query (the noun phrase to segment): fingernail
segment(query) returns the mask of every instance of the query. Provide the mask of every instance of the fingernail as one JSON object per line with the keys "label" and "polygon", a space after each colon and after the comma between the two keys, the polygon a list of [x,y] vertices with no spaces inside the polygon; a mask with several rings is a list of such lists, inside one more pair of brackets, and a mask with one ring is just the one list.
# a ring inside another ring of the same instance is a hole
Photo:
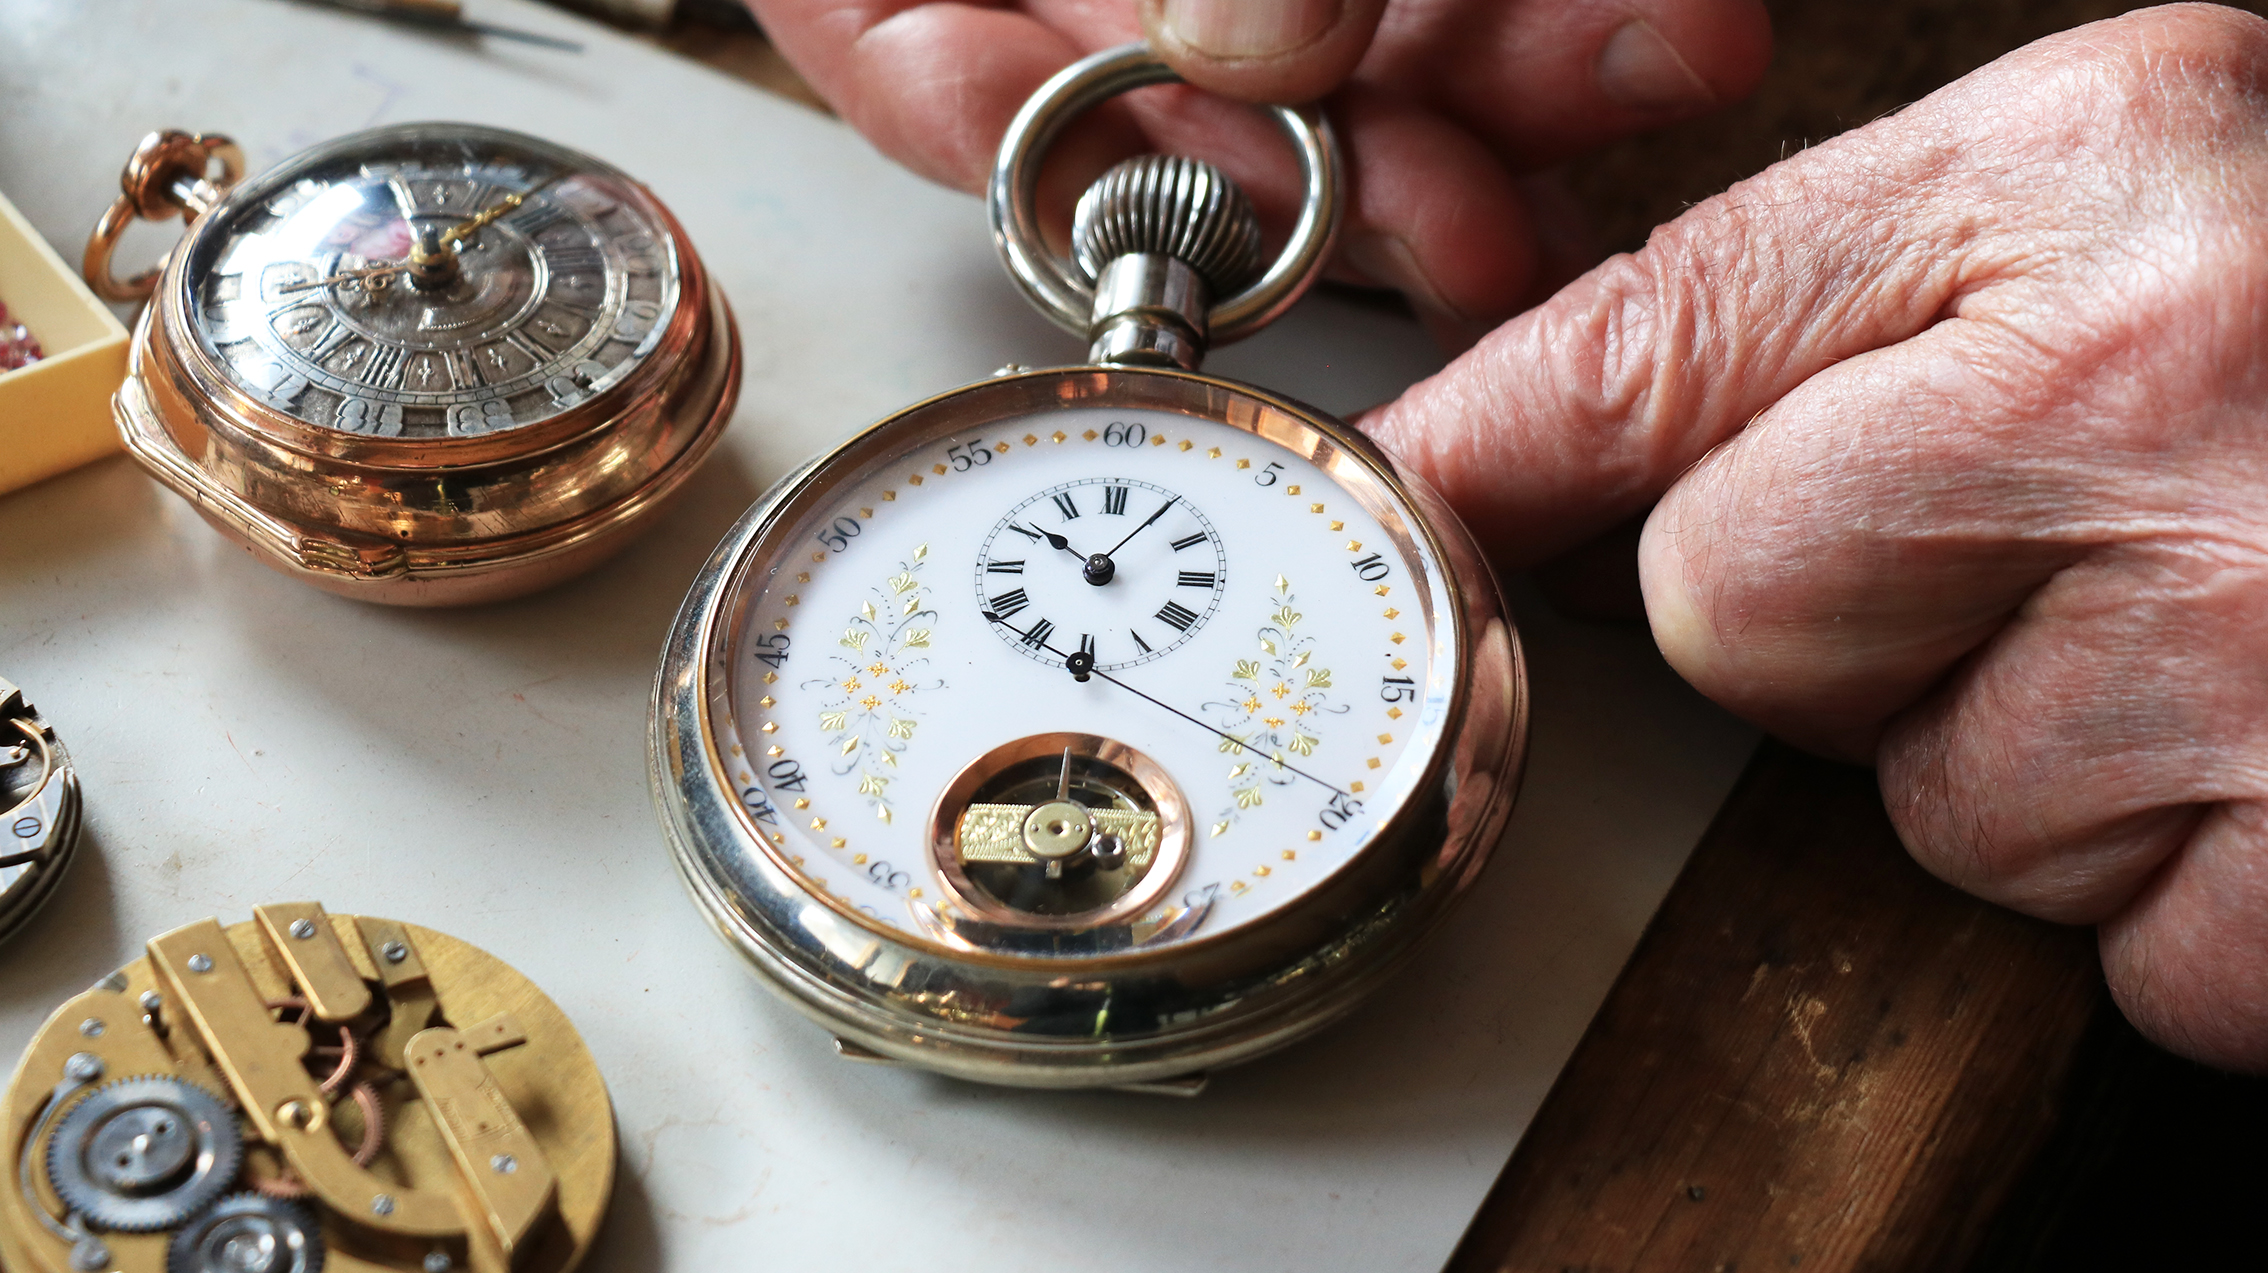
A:
{"label": "fingernail", "polygon": [[1340,251],[1346,261],[1378,286],[1390,287],[1404,293],[1434,336],[1445,346],[1456,351],[1469,347],[1489,331],[1491,325],[1474,320],[1450,303],[1419,263],[1409,245],[1397,236],[1374,231],[1352,233],[1342,240]]}
{"label": "fingernail", "polygon": [[1280,56],[1319,40],[1339,20],[1341,0],[1165,0],[1161,14],[1162,25],[1184,44],[1199,53],[1219,59],[1250,59]]}
{"label": "fingernail", "polygon": [[1392,287],[1409,295],[1414,305],[1453,316],[1458,316],[1422,268],[1408,245],[1399,236],[1373,231],[1349,234],[1340,248],[1348,262],[1380,286]]}
{"label": "fingernail", "polygon": [[1596,63],[1596,79],[1604,95],[1621,106],[1651,113],[1704,108],[1714,104],[1714,94],[1654,26],[1642,19],[1630,20],[1609,38]]}

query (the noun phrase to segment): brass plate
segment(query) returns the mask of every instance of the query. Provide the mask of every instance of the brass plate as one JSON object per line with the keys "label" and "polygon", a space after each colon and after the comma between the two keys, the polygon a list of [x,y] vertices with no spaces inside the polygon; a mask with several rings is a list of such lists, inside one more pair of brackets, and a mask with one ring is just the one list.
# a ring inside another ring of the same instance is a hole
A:
{"label": "brass plate", "polygon": [[[382,1027],[370,1013],[353,1023],[362,1054],[352,1076],[325,1098],[317,1084],[337,1066],[331,1055],[297,1059],[309,1047],[338,1039],[338,1029],[312,1016],[257,1006],[306,996],[256,920],[221,928],[213,920],[184,926],[150,941],[150,953],[67,1002],[40,1028],[0,1099],[0,1137],[12,1179],[0,1190],[0,1260],[17,1273],[73,1273],[72,1244],[53,1232],[67,1211],[48,1180],[44,1140],[30,1145],[28,1201],[17,1180],[29,1142],[45,1134],[89,1092],[123,1078],[156,1074],[196,1085],[226,1101],[245,1139],[244,1165],[226,1193],[276,1189],[289,1163],[310,1165],[280,1186],[300,1181],[313,1188],[301,1199],[318,1217],[330,1272],[422,1271],[437,1250],[458,1270],[566,1273],[590,1250],[612,1195],[617,1146],[608,1094],[595,1062],[567,1017],[537,986],[490,954],[455,938],[407,923],[325,913],[306,904],[274,908],[289,940],[289,920],[311,918],[319,930],[312,937],[295,939],[347,965],[372,994],[375,1012],[392,1011],[393,1020]],[[95,1232],[117,1273],[164,1273],[172,1233]],[[472,1119],[491,1123],[515,1156],[510,1168],[491,1167],[493,1182],[460,1168]],[[413,1082],[404,1053],[444,1039],[465,1045],[451,1076]],[[351,1162],[366,1130],[352,1088],[366,1080],[385,1109],[383,1145],[363,1168]],[[423,1090],[502,1101],[502,1110],[459,1113],[453,1137],[429,1111]],[[74,1056],[94,1056],[103,1070],[42,1119]],[[528,1196],[555,1180],[555,1190],[532,1204]],[[499,1241],[498,1217],[511,1216]]]}

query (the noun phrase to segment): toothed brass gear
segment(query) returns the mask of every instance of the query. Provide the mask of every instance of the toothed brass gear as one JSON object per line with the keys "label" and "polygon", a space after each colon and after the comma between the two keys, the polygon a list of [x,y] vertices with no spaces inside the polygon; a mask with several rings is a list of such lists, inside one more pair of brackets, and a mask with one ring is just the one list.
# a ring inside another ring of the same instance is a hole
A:
{"label": "toothed brass gear", "polygon": [[94,1090],[64,1114],[49,1138],[45,1160],[50,1183],[67,1207],[101,1229],[145,1233],[176,1226],[219,1197],[235,1179],[242,1160],[242,1138],[235,1117],[219,1098],[200,1087],[164,1074],[119,1079]]}
{"label": "toothed brass gear", "polygon": [[168,1247],[166,1273],[320,1273],[326,1255],[316,1214],[301,1204],[251,1193],[229,1195],[192,1219],[176,1233]]}

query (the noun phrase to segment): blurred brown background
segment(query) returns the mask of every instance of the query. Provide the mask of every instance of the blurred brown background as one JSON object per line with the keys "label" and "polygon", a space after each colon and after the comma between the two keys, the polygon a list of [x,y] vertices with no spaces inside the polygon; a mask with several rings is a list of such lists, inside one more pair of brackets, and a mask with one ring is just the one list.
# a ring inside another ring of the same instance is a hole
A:
{"label": "blurred brown background", "polygon": [[[1896,110],[2012,50],[2048,34],[2146,6],[2109,0],[1766,0],[1775,32],[1775,55],[1766,79],[1751,99],[1718,114],[1632,140],[1570,166],[1569,177],[1605,246],[1619,251],[1637,247],[1653,226],[1790,153]],[[2234,6],[2260,13],[2261,1]]]}

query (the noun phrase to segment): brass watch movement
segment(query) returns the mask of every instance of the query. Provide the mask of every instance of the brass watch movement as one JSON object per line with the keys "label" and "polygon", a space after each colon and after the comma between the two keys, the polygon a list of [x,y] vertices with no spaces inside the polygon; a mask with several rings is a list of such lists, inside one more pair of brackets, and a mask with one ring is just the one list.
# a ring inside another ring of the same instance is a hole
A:
{"label": "brass watch movement", "polygon": [[14,1273],[452,1273],[565,1273],[587,1253],[611,1195],[616,1149],[610,1100],[591,1056],[561,1010],[514,969],[454,937],[390,920],[327,913],[315,902],[256,906],[253,920],[226,926],[208,918],[151,939],[146,954],[63,1005],[35,1035],[0,1102],[0,1128],[15,1179],[0,1192],[0,1256]]}

